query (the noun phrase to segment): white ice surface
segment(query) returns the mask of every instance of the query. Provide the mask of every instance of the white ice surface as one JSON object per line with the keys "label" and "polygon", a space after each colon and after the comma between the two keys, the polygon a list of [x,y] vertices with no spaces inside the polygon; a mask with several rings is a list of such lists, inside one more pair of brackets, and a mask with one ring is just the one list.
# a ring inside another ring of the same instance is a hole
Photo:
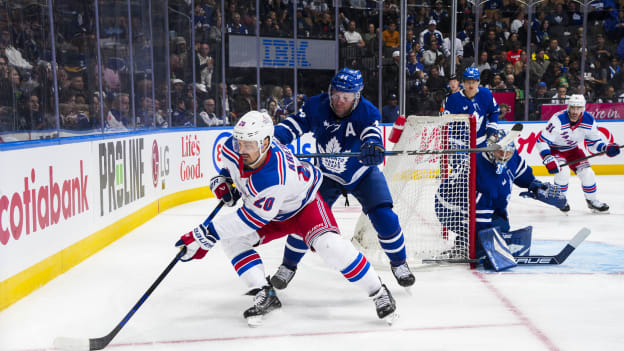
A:
{"label": "white ice surface", "polygon": [[[298,350],[624,350],[624,268],[624,257],[610,254],[610,247],[621,253],[624,246],[624,176],[599,176],[598,181],[599,198],[611,206],[610,214],[591,214],[586,207],[577,177],[572,177],[568,195],[572,209],[568,215],[532,200],[519,198],[516,191],[510,210],[512,229],[533,225],[533,239],[537,247],[540,240],[561,241],[561,248],[583,225],[593,230],[586,242],[580,245],[579,251],[586,245],[585,255],[616,266],[615,272],[605,273],[590,260],[585,270],[575,271],[575,252],[567,260],[568,265],[546,268],[538,267],[505,273],[490,273],[461,266],[418,268],[411,296],[397,285],[388,269],[377,270],[396,298],[400,319],[391,327],[378,320],[372,303],[365,294],[329,268],[314,254],[307,254],[288,289],[277,292],[284,307],[270,316],[262,327],[249,329],[241,314],[251,304],[251,297],[242,295],[247,290],[219,248],[210,252],[204,260],[178,264],[121,331],[107,348],[115,350]],[[183,232],[203,220],[216,204],[215,200],[205,200],[177,207],[160,215],[0,313],[0,350],[52,350],[54,337],[61,336],[91,338],[104,336],[114,328],[176,254],[173,244]],[[272,274],[280,263],[284,243],[282,239],[259,248],[268,275]],[[338,200],[334,212],[345,236],[351,235],[360,209],[342,207],[344,200]],[[590,251],[593,243],[607,247],[607,253]]]}

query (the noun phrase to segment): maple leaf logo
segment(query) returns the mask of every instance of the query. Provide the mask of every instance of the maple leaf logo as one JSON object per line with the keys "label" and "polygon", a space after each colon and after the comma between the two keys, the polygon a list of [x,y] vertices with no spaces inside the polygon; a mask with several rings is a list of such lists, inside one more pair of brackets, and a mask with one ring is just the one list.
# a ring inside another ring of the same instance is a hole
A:
{"label": "maple leaf logo", "polygon": [[[320,160],[326,169],[335,173],[343,173],[346,169],[346,163],[349,159],[345,157],[325,157]],[[338,153],[342,151],[341,146],[339,142],[336,137],[332,137],[326,145],[324,149],[320,144],[318,147],[322,153]]]}

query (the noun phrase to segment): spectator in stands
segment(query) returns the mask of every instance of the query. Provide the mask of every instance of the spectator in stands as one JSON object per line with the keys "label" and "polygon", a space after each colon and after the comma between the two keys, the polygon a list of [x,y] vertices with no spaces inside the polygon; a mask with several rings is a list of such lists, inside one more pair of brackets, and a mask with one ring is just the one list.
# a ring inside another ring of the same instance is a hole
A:
{"label": "spectator in stands", "polygon": [[428,88],[428,90],[432,93],[445,90],[447,82],[443,77],[439,75],[439,70],[437,66],[433,66],[431,69],[430,74],[425,84]]}
{"label": "spectator in stands", "polygon": [[23,96],[23,105],[21,110],[17,129],[22,130],[37,130],[48,129],[53,127],[47,115],[45,115],[40,107],[39,98],[36,94],[29,96]]}
{"label": "spectator in stands", "polygon": [[513,33],[519,33],[521,30],[526,20],[526,16],[525,9],[523,8],[519,8],[515,15],[515,17],[512,21],[510,25],[510,32]]}
{"label": "spectator in stands", "polygon": [[513,41],[512,43],[511,41],[512,49],[510,50],[506,53],[506,61],[511,63],[512,65],[514,64],[521,59],[521,54],[524,52],[521,47],[521,43],[518,41]]}
{"label": "spectator in stands", "polygon": [[284,119],[285,119],[285,114],[283,109],[281,109],[275,100],[271,100],[268,104],[267,112],[272,119],[274,124],[278,124],[279,123]]}
{"label": "spectator in stands", "polygon": [[196,70],[197,74],[196,81],[197,83],[204,84],[207,90],[210,90],[212,87],[212,78],[214,70],[214,57],[210,53],[210,45],[206,42],[201,42],[199,45],[199,49],[196,54]]}
{"label": "spectator in stands", "polygon": [[606,41],[605,37],[601,34],[597,34],[595,39],[597,44],[593,45],[589,45],[591,56],[595,59],[592,61],[598,60],[602,63],[605,68],[614,54],[613,50],[610,46]]}
{"label": "spectator in stands", "polygon": [[[460,64],[463,58],[463,54],[464,52],[461,40],[457,37],[456,36],[454,46],[455,44],[455,50],[456,60],[455,64],[458,65]],[[448,60],[450,63],[451,51],[451,44],[450,37],[445,37],[443,40],[442,46],[442,50],[445,55],[449,60]]]}
{"label": "spectator in stands", "polygon": [[564,28],[568,26],[569,21],[569,17],[567,12],[565,11],[563,3],[559,3],[555,5],[555,9],[554,12],[549,15],[552,20],[551,26],[554,27],[560,27]]}
{"label": "spectator in stands", "polygon": [[168,127],[168,122],[164,118],[159,112],[155,105],[153,100],[151,96],[144,95],[139,100],[139,107],[137,113],[137,118],[136,122],[138,127],[145,127],[149,128],[158,127]]}
{"label": "spectator in stands", "polygon": [[239,87],[239,92],[234,98],[234,113],[239,117],[243,115],[247,112],[251,110],[257,110],[257,105],[255,99],[251,95],[251,90],[248,84],[241,84]]}
{"label": "spectator in stands", "polygon": [[114,96],[113,101],[112,108],[110,109],[105,121],[105,127],[111,129],[125,129],[129,126],[132,126],[132,123],[130,115],[130,102],[129,95],[125,93],[119,93]]}
{"label": "spectator in stands", "polygon": [[558,104],[562,105],[567,104],[567,102],[570,97],[567,93],[567,87],[565,86],[558,86],[555,95],[552,97],[551,104]]}
{"label": "spectator in stands", "polygon": [[388,26],[386,30],[384,30],[382,34],[382,38],[384,45],[384,53],[391,53],[400,48],[400,37],[399,33],[396,29],[396,23],[392,22]]}
{"label": "spectator in stands", "polygon": [[260,30],[260,34],[264,36],[274,37],[278,37],[282,34],[279,28],[279,24],[274,23],[272,17],[267,17],[263,19]]}
{"label": "spectator in stands", "polygon": [[217,116],[215,112],[216,106],[216,101],[212,98],[208,98],[203,100],[201,112],[199,113],[199,117],[197,121],[197,126],[199,127],[222,126],[227,124],[225,118]]}
{"label": "spectator in stands", "polygon": [[545,52],[548,56],[549,60],[554,63],[555,62],[563,62],[563,61],[567,55],[567,54],[559,45],[559,43],[557,39],[551,39],[549,43],[549,45]]}
{"label": "spectator in stands", "polygon": [[66,95],[59,105],[59,109],[61,121],[61,128],[73,130],[87,130],[92,129],[93,125],[89,115],[88,114],[88,106],[85,104],[78,104],[76,101],[76,95]]}
{"label": "spectator in stands", "polygon": [[551,97],[548,93],[548,88],[546,82],[540,81],[537,86],[536,92],[533,98],[534,104],[533,102],[534,109],[530,113],[529,118],[532,120],[541,120],[541,107],[543,104],[547,104],[551,103]]}
{"label": "spectator in stands", "polygon": [[[539,47],[544,47],[549,43],[550,39],[550,22],[549,20],[545,18],[545,14],[544,13],[544,18],[538,29],[534,32],[534,38],[533,42]],[[543,12],[540,12],[537,14],[542,13],[543,15]]]}
{"label": "spectator in stands", "polygon": [[425,66],[425,68],[429,69],[435,64],[438,57],[439,56],[443,56],[443,54],[439,49],[437,39],[436,37],[432,37],[431,39],[430,37],[430,44],[427,49],[423,55],[423,63]]}
{"label": "spectator in stands", "polygon": [[351,20],[348,25],[348,29],[344,33],[344,38],[346,45],[351,46],[355,46],[363,49],[366,45],[364,40],[360,33],[356,31],[356,22],[353,20]]}
{"label": "spectator in stands", "polygon": [[363,40],[365,41],[366,45],[369,49],[369,53],[373,53],[375,47],[376,48],[377,47],[378,39],[378,34],[374,24],[373,23],[369,23],[367,28],[367,32],[363,34]]}
{"label": "spectator in stands", "polygon": [[540,81],[544,75],[550,64],[550,60],[545,60],[544,56],[545,52],[543,48],[537,48],[535,55],[535,59],[530,62],[530,81]]}
{"label": "spectator in stands", "polygon": [[624,37],[624,8],[620,8],[619,11],[612,11],[608,19],[606,20],[604,25],[607,36],[611,41],[617,42],[619,39]]}
{"label": "spectator in stands", "polygon": [[382,107],[382,123],[394,123],[396,120],[399,114],[398,98],[396,94],[391,94],[388,99],[388,104]]}
{"label": "spectator in stands", "polygon": [[284,90],[281,86],[277,85],[271,89],[271,94],[267,99],[264,104],[267,108],[268,109],[269,104],[271,101],[275,101],[277,106],[281,109],[284,106],[280,105],[284,95]]}
{"label": "spectator in stands", "polygon": [[[441,0],[436,0],[434,4],[434,8],[431,11],[429,17],[434,20],[437,22],[435,23],[441,23],[449,20],[449,15],[447,11],[443,8],[443,1]],[[497,0],[495,1],[499,1],[501,0]],[[488,1],[488,3],[490,2],[492,1]]]}
{"label": "spectator in stands", "polygon": [[406,41],[405,48],[406,52],[410,52],[416,47],[420,48],[418,39],[415,37],[414,32],[413,30],[407,30],[406,33]]}
{"label": "spectator in stands", "polygon": [[294,104],[293,93],[292,89],[289,85],[285,85],[283,89],[283,96],[279,104],[285,111],[286,114],[290,114],[294,113]]}
{"label": "spectator in stands", "polygon": [[174,127],[178,126],[178,127],[182,126],[186,127],[193,126],[193,115],[187,109],[186,102],[184,96],[178,96],[172,99],[172,104],[173,110],[171,118],[172,124]]}
{"label": "spectator in stands", "polygon": [[491,67],[488,61],[488,55],[487,51],[484,51],[480,53],[479,59],[477,67],[478,68],[480,72],[484,72],[486,70],[491,70]]}
{"label": "spectator in stands", "polygon": [[232,21],[231,23],[227,23],[226,28],[226,32],[229,34],[235,34],[248,35],[249,31],[247,27],[241,23],[241,16],[239,12],[233,12],[232,15]]}
{"label": "spectator in stands", "polygon": [[607,67],[602,65],[602,60],[595,60],[592,64],[591,62],[585,72],[585,81],[589,83],[596,92],[600,92],[607,83],[608,77],[608,71]]}
{"label": "spectator in stands", "polygon": [[614,103],[618,102],[617,96],[616,96],[614,87],[610,85],[606,85],[601,95],[597,100],[596,98],[596,103]]}
{"label": "spectator in stands", "polygon": [[334,27],[333,17],[327,12],[323,12],[319,21],[315,22],[314,26],[313,31],[319,38],[324,39],[333,39],[334,37],[335,25]]}
{"label": "spectator in stands", "polygon": [[420,43],[423,48],[428,48],[431,44],[431,39],[435,38],[438,46],[443,42],[443,36],[441,32],[437,29],[437,22],[433,19],[429,20],[427,30],[422,31],[420,34]]}

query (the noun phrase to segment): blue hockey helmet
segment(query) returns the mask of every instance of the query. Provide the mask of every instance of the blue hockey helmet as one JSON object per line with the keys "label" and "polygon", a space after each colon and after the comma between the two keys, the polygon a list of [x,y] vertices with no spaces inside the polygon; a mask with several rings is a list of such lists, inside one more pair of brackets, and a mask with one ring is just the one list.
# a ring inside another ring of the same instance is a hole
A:
{"label": "blue hockey helmet", "polygon": [[[351,113],[358,105],[360,98],[361,91],[363,88],[363,79],[360,71],[344,67],[332,79],[328,91],[330,98],[330,105],[335,114],[341,118]],[[333,101],[333,93],[352,93],[353,95],[347,99],[353,99],[353,105],[349,110],[340,114],[336,112]]]}
{"label": "blue hockey helmet", "polygon": [[470,66],[472,67],[467,67],[464,71],[463,76],[463,80],[480,80],[480,72],[478,68],[474,67]]}
{"label": "blue hockey helmet", "polygon": [[332,78],[331,83],[331,89],[340,92],[352,92],[356,93],[360,92],[363,88],[363,79],[360,71],[348,68],[343,68]]}
{"label": "blue hockey helmet", "polygon": [[[489,151],[485,153],[485,158],[496,166],[496,174],[502,174],[506,166],[506,164],[513,155],[515,151],[515,145],[513,140],[502,147],[503,148],[495,151]],[[495,138],[488,139],[488,146],[497,143],[504,138],[508,134],[504,129],[499,129],[495,135]]]}

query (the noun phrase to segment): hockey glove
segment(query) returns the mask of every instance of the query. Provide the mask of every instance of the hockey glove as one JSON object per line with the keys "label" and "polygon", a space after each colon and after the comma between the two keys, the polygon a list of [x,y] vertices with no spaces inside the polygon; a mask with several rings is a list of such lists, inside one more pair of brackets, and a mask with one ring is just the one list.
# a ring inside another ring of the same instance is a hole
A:
{"label": "hockey glove", "polygon": [[232,185],[233,183],[231,179],[226,177],[222,175],[214,176],[210,181],[210,188],[211,190],[219,200],[223,201],[226,205],[231,207],[235,205],[238,200],[241,196],[239,191],[234,187]]}
{"label": "hockey glove", "polygon": [[382,144],[370,141],[363,144],[360,149],[359,161],[367,166],[374,166],[380,164],[384,161],[384,154],[385,150]]}
{"label": "hockey glove", "polygon": [[607,144],[605,151],[608,157],[614,157],[620,154],[620,146],[616,144],[609,144],[608,146]]}
{"label": "hockey glove", "polygon": [[186,262],[195,259],[202,259],[208,251],[208,250],[214,246],[219,238],[217,234],[212,232],[202,224],[201,224],[190,232],[182,235],[175,245],[177,247],[186,246],[186,252],[180,259],[181,261]]}
{"label": "hockey glove", "polygon": [[553,156],[549,154],[543,158],[543,163],[546,167],[549,173],[551,174],[555,174],[559,172],[561,170],[559,165],[557,161]]}
{"label": "hockey glove", "polygon": [[488,127],[490,128],[486,128],[486,134],[488,142],[493,144],[498,142],[498,130],[495,128]]}
{"label": "hockey glove", "polygon": [[528,186],[528,191],[519,193],[520,197],[531,198],[537,200],[561,209],[566,205],[567,201],[565,195],[563,194],[558,186],[547,182],[543,183],[536,179]]}

